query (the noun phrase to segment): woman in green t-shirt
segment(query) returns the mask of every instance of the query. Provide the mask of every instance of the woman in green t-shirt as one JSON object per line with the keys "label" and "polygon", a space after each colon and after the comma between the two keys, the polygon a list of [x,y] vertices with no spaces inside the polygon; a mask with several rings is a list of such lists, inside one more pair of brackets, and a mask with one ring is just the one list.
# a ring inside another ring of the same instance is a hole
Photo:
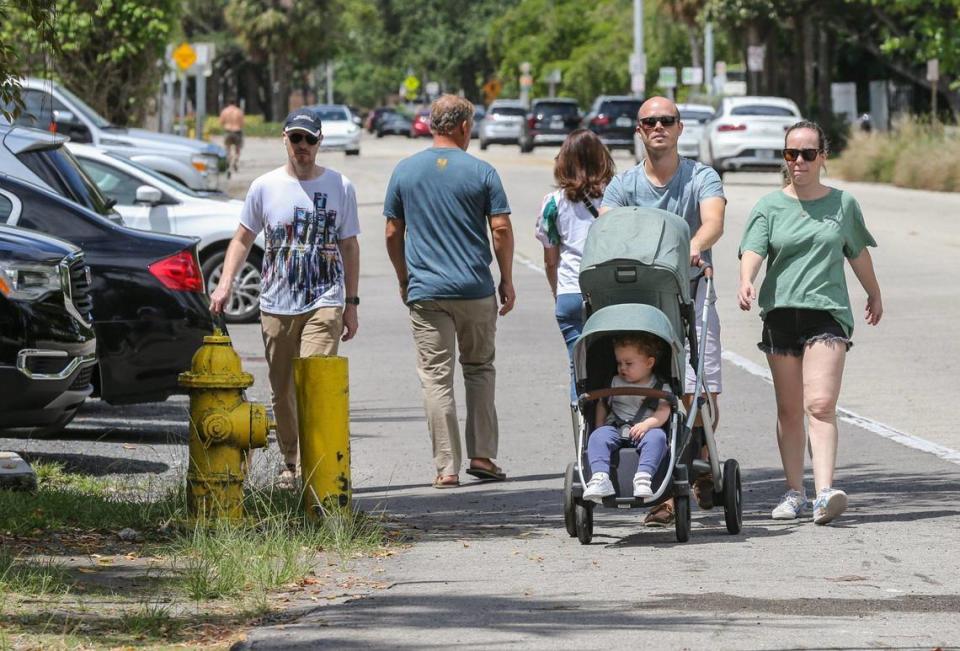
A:
{"label": "woman in green t-shirt", "polygon": [[[838,442],[836,409],[845,359],[854,325],[844,273],[845,257],[867,294],[865,321],[872,326],[878,324],[883,312],[880,290],[867,247],[877,245],[866,228],[859,205],[849,193],[821,184],[820,173],[826,161],[827,145],[822,129],[815,122],[801,121],[789,128],[785,135],[786,187],[761,198],[751,213],[740,246],[740,284],[737,299],[742,310],[749,310],[754,300],[759,304],[763,327],[759,348],[766,353],[776,394],[778,442],[788,490],[772,513],[773,519],[796,519],[808,503],[803,483],[805,442],[804,415],[808,417],[811,454],[817,495],[813,510],[814,523],[826,524],[846,509],[847,494],[832,487]],[[768,263],[759,298],[753,284],[765,257]]]}

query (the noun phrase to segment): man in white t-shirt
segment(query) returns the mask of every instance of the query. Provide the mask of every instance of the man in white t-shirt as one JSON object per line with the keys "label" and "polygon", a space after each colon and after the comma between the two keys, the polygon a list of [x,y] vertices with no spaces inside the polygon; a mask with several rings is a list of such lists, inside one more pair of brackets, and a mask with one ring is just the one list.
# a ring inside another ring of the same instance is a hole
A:
{"label": "man in white t-shirt", "polygon": [[359,225],[355,190],[348,178],[315,162],[322,136],[320,119],[308,108],[292,112],[285,121],[283,139],[288,157],[287,164],[257,178],[249,188],[237,230],[227,250],[221,280],[211,296],[211,311],[220,313],[232,290],[233,282],[257,235],[263,230],[265,238],[260,301],[262,331],[269,372],[278,443],[284,459],[279,482],[286,487],[294,487],[299,473],[298,430],[292,362],[297,357],[337,354],[339,341],[351,340],[358,330]]}

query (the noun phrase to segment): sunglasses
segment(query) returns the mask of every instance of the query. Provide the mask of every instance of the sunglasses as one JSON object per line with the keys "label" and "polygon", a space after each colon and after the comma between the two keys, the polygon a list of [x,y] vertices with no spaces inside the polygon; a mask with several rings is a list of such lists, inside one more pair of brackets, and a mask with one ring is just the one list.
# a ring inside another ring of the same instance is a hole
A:
{"label": "sunglasses", "polygon": [[786,162],[795,162],[802,156],[803,159],[808,162],[813,162],[821,152],[822,150],[814,148],[796,149],[798,148],[785,148],[783,151],[783,157]]}
{"label": "sunglasses", "polygon": [[293,133],[288,133],[287,137],[292,144],[298,144],[302,141],[305,140],[308,145],[313,146],[319,142],[319,138],[315,136],[299,132],[295,132]]}
{"label": "sunglasses", "polygon": [[641,118],[638,121],[644,129],[651,129],[655,128],[658,122],[665,127],[670,127],[678,122],[679,118],[675,116],[666,115],[664,116],[653,116]]}

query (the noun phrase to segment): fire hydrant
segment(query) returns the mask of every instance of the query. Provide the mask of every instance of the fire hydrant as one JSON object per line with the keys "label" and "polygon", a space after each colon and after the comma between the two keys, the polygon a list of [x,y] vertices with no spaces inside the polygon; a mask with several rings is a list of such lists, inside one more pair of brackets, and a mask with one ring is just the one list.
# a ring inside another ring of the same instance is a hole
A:
{"label": "fire hydrant", "polygon": [[204,343],[194,355],[191,370],[180,374],[178,383],[190,391],[190,410],[189,470],[187,476],[187,499],[190,518],[224,518],[238,519],[243,517],[243,483],[247,472],[249,451],[267,446],[267,436],[271,425],[264,405],[246,401],[243,391],[254,383],[253,375],[242,370],[239,356],[232,347],[230,337],[215,329],[213,335],[204,337]]}

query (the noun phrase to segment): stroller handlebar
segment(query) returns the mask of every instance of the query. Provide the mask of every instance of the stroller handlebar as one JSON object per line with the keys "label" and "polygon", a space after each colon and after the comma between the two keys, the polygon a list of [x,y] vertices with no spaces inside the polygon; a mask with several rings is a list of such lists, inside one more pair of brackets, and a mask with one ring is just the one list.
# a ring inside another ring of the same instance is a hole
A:
{"label": "stroller handlebar", "polygon": [[700,259],[695,267],[691,267],[691,271],[690,280],[691,284],[697,283],[701,277],[708,278],[713,278],[713,266],[702,259]]}
{"label": "stroller handlebar", "polygon": [[579,396],[579,402],[583,405],[586,403],[618,395],[631,395],[655,398],[666,400],[674,409],[677,405],[677,398],[675,394],[651,388],[633,387],[622,387],[612,388],[607,388],[599,389],[584,393]]}

